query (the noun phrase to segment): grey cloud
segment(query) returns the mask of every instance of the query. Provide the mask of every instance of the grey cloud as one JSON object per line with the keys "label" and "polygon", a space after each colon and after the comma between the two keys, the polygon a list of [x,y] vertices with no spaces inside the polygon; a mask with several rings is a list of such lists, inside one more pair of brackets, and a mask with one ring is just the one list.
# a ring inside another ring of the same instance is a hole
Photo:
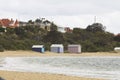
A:
{"label": "grey cloud", "polygon": [[[119,14],[114,15],[110,15],[115,12],[116,12],[120,13],[120,4],[119,6],[120,0],[0,0],[0,17],[15,17],[21,19],[26,19],[38,17],[45,16],[54,17],[58,16],[62,16],[64,17],[69,19],[66,19],[66,22],[70,19],[71,16],[75,16],[79,17],[79,19],[77,17],[77,20],[80,20],[80,21],[84,20],[83,23],[85,22],[86,24],[85,20],[90,19],[90,17],[80,17],[78,16],[85,16],[89,15],[93,17],[94,16],[103,16],[103,17],[108,19],[112,21],[108,21],[108,22],[110,25],[107,26],[111,26],[112,29],[109,30],[113,30],[112,26],[113,26],[112,24],[116,24],[116,28],[119,28],[119,25],[120,17],[117,18],[118,15],[119,17]],[[73,24],[76,24],[77,21],[73,21]],[[118,32],[117,30],[114,29],[114,31]],[[64,16],[69,16],[70,17],[65,17]],[[79,21],[78,22],[78,24],[80,24]],[[114,17],[116,18],[111,18]],[[64,23],[65,21],[64,19]],[[61,23],[63,23],[62,21]],[[107,16],[108,15],[110,16]],[[86,19],[83,19],[84,18]]]}
{"label": "grey cloud", "polygon": [[[19,14],[23,14],[24,12],[24,14],[35,15],[43,15],[47,16],[60,15],[72,15],[89,14],[98,14],[109,13],[116,10],[120,10],[116,7],[119,5],[115,5],[112,3],[114,0],[105,1],[101,0],[97,1],[99,0],[10,0],[12,1],[7,0],[2,0],[4,1],[0,1],[0,7],[1,7],[0,9],[2,10],[11,11]],[[7,3],[7,6],[2,4]],[[118,1],[115,3],[119,4],[117,3],[120,2],[120,1]],[[9,3],[7,2],[9,1]]]}

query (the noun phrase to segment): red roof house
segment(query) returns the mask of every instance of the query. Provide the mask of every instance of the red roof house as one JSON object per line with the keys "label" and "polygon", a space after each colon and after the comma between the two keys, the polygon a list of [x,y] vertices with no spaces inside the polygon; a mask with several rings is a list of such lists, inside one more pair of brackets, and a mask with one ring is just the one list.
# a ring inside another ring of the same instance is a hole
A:
{"label": "red roof house", "polygon": [[19,27],[19,22],[16,20],[15,22],[12,18],[11,20],[7,19],[0,19],[0,26],[5,27],[13,28],[18,27]]}

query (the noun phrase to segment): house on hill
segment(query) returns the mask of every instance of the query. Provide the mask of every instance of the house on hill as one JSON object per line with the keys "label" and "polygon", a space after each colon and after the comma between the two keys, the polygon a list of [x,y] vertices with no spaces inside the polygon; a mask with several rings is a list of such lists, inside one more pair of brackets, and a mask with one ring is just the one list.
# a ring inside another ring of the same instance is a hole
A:
{"label": "house on hill", "polygon": [[14,21],[13,19],[9,20],[10,19],[0,19],[0,26],[4,28],[12,28],[19,27],[19,23],[18,20]]}
{"label": "house on hill", "polygon": [[72,33],[73,30],[68,27],[65,27],[65,32]]}
{"label": "house on hill", "polygon": [[37,19],[34,21],[28,22],[30,21],[26,22],[20,21],[19,24],[19,26],[34,26],[32,27],[37,26],[45,30],[50,31],[51,31],[51,22],[47,20],[41,21],[43,20]]}
{"label": "house on hill", "polygon": [[37,19],[35,21],[34,20],[32,25],[35,26],[37,26],[45,30],[50,31],[51,23],[50,21],[46,20],[44,19],[46,18],[41,18],[40,20],[39,18]]}
{"label": "house on hill", "polygon": [[59,27],[56,29],[60,32],[65,33],[65,28],[63,27]]}

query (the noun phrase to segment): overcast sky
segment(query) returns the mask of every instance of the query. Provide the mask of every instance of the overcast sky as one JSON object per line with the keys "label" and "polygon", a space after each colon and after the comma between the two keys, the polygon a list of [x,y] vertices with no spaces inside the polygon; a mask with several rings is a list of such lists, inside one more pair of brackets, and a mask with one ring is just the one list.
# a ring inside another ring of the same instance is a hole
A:
{"label": "overcast sky", "polygon": [[102,23],[107,28],[106,30],[116,34],[119,33],[120,33],[120,0],[0,0],[0,18],[11,18],[26,21],[31,19],[35,20],[34,19],[38,18],[43,17],[54,22],[55,23],[60,26],[67,27],[72,27],[70,28],[76,27],[85,28],[89,25],[93,23],[94,23],[94,16],[96,16],[96,22]]}

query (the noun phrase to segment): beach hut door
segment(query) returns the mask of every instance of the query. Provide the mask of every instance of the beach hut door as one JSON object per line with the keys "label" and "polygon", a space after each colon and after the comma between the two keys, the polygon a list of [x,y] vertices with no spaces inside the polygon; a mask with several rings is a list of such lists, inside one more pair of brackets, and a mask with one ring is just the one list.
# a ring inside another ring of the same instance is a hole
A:
{"label": "beach hut door", "polygon": [[60,53],[60,48],[58,46],[58,53]]}

